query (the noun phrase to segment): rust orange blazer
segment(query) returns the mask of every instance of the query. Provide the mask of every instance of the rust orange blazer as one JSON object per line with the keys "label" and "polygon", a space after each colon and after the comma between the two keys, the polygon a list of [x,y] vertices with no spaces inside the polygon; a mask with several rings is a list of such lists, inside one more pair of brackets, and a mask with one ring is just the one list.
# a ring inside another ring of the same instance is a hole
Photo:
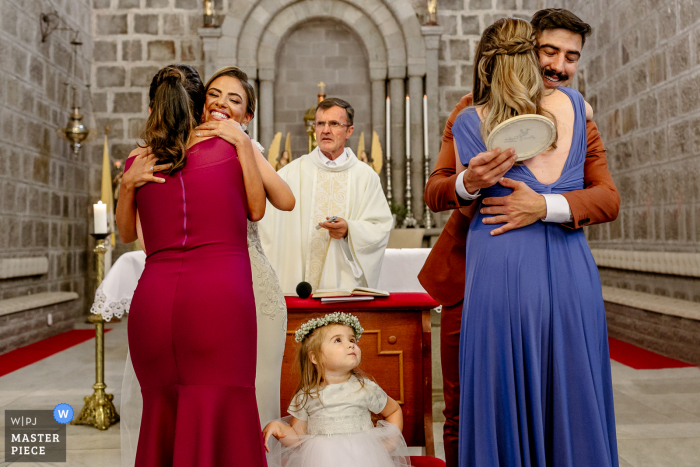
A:
{"label": "rust orange blazer", "polygon": [[[457,177],[452,133],[451,128],[459,112],[472,103],[472,94],[463,97],[452,112],[445,126],[442,145],[436,165],[427,182],[424,195],[426,204],[434,212],[453,210],[418,277],[420,282],[429,294],[439,303],[446,306],[455,305],[464,298],[464,293],[466,258],[466,240],[470,221],[479,203],[475,202],[471,204],[471,215],[463,215],[457,207],[463,205],[455,190],[456,177]],[[587,154],[584,167],[584,189],[562,194],[569,204],[573,217],[573,222],[565,225],[574,228],[580,228],[585,225],[609,222],[616,219],[619,211],[620,198],[607,166],[606,151],[595,122],[587,121]]]}

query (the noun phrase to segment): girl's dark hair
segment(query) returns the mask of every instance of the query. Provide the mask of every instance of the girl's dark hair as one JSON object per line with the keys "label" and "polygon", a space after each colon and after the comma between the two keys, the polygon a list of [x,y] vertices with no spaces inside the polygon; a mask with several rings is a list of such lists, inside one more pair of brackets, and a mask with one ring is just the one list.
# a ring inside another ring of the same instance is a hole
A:
{"label": "girl's dark hair", "polygon": [[212,83],[217,79],[223,76],[228,76],[237,79],[243,88],[246,94],[246,115],[249,114],[254,117],[256,104],[256,94],[253,85],[248,80],[247,74],[237,67],[233,66],[227,66],[229,67],[224,67],[216,71],[209,79],[204,88],[206,95]]}
{"label": "girl's dark hair", "polygon": [[[165,173],[169,174],[183,168],[185,164],[187,144],[191,130],[195,127],[200,119],[203,106],[204,91],[198,75],[194,69],[185,65],[171,65],[160,70],[152,80],[149,95],[151,112],[141,136],[143,147],[148,147],[157,158],[159,163],[173,163],[172,167]],[[194,73],[194,80],[187,79],[191,69]],[[190,69],[183,71],[183,67]],[[197,105],[194,100],[199,101]]]}

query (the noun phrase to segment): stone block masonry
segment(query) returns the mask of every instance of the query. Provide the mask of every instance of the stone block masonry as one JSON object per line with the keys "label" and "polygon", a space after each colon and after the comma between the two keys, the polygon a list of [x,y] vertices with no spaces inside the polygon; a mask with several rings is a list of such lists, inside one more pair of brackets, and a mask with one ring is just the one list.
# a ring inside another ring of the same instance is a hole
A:
{"label": "stone block masonry", "polygon": [[[71,328],[75,319],[86,311],[86,299],[88,263],[88,208],[93,200],[89,195],[88,176],[92,170],[86,152],[82,152],[78,159],[74,158],[68,143],[57,135],[56,130],[68,122],[70,96],[65,83],[75,81],[70,75],[73,58],[68,32],[56,31],[42,44],[39,28],[39,16],[47,6],[44,2],[25,2],[17,0],[0,0],[0,167],[0,258],[20,258],[43,257],[48,258],[48,271],[30,276],[0,279],[0,300],[50,292],[76,292],[80,299],[64,303],[15,313],[0,317],[0,354]],[[92,111],[84,83],[89,81],[93,49],[98,50],[101,57],[112,58],[116,52],[109,44],[92,42],[92,2],[84,0],[69,0],[53,6],[70,27],[77,29],[83,42],[75,68],[79,83],[78,87],[79,97],[86,123],[90,124]],[[47,326],[47,313],[52,313],[53,326]]]}

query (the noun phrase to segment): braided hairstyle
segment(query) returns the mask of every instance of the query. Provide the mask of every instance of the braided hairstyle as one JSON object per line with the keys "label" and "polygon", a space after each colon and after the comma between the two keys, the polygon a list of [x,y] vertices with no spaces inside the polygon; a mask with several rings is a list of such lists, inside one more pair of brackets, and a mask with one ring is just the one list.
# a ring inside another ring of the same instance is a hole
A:
{"label": "braided hairstyle", "polygon": [[201,118],[204,98],[204,88],[196,70],[186,65],[170,65],[159,70],[152,80],[149,95],[151,112],[141,135],[143,142],[142,147],[148,147],[157,158],[159,164],[172,163],[172,167],[164,173],[170,174],[183,168],[185,164],[187,144],[191,131],[198,123]]}
{"label": "braided hairstyle", "polygon": [[481,126],[481,135],[485,142],[489,133],[500,123],[515,116],[527,114],[536,114],[545,116],[556,122],[555,117],[540,106],[545,91],[542,73],[537,54],[534,29],[527,21],[513,18],[502,18],[487,28],[483,33],[475,54],[473,104],[485,106],[486,113]]}

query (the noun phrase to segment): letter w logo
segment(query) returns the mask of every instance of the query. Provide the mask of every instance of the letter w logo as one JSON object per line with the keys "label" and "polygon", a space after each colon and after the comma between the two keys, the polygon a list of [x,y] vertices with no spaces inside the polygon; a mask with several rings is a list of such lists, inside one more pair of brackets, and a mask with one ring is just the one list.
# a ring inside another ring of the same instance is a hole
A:
{"label": "letter w logo", "polygon": [[58,413],[60,418],[67,418],[69,413],[69,411],[67,410],[59,410]]}

